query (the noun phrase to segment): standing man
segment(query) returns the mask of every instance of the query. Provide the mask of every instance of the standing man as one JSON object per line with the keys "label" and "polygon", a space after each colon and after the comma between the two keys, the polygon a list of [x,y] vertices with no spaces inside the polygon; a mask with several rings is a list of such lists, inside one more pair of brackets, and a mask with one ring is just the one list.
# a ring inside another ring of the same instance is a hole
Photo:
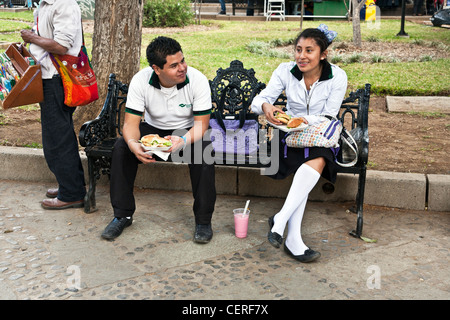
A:
{"label": "standing man", "polygon": [[64,104],[64,91],[61,78],[53,64],[49,54],[68,55],[78,56],[82,43],[81,12],[76,0],[42,0],[38,9],[34,12],[35,24],[32,31],[28,30],[21,30],[21,37],[26,43],[30,43],[30,51],[41,64],[44,100],[40,105],[43,149],[45,158],[49,168],[55,176],[58,183],[58,188],[48,190],[46,195],[50,198],[42,201],[42,208],[47,209],[63,209],[75,207],[83,207],[84,197],[86,193],[83,168],[78,150],[78,141],[74,130],[72,117],[75,107],[69,107]]}
{"label": "standing man", "polygon": [[219,15],[225,15],[226,13],[226,9],[225,0],[219,0],[221,8],[221,12],[220,10]]}
{"label": "standing man", "polygon": [[[212,104],[209,83],[206,77],[196,69],[187,66],[180,44],[176,40],[166,37],[157,37],[148,45],[146,53],[149,66],[136,74],[129,85],[123,129],[123,136],[117,140],[113,150],[111,169],[110,190],[111,203],[114,211],[114,218],[107,226],[102,234],[103,238],[110,240],[119,236],[126,227],[132,225],[132,217],[135,211],[135,200],[132,193],[139,163],[150,164],[161,158],[145,153],[139,141],[145,134],[157,134],[172,140],[172,147],[167,152],[181,152],[190,153],[189,167],[194,201],[193,209],[196,223],[194,235],[194,241],[198,243],[208,243],[212,237],[211,220],[216,198],[214,165],[205,163],[202,155],[209,142],[202,139],[208,128]],[[195,157],[196,152],[203,153]]]}
{"label": "standing man", "polygon": [[423,15],[422,10],[423,4],[423,0],[414,0],[413,11],[413,15],[416,16],[421,16]]}

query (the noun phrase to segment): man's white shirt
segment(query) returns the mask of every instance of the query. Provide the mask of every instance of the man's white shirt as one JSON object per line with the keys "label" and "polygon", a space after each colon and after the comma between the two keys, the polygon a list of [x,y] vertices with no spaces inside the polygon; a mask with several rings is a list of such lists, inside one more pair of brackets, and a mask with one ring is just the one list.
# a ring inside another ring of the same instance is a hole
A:
{"label": "man's white shirt", "polygon": [[210,114],[212,105],[210,87],[206,76],[196,69],[192,67],[188,67],[186,81],[171,88],[165,88],[160,85],[158,77],[151,67],[147,67],[138,72],[132,79],[130,83],[127,98],[126,108],[128,112],[139,114],[145,113],[144,118],[147,123],[156,128],[166,130],[185,128],[191,128],[194,124],[194,116],[199,115]]}

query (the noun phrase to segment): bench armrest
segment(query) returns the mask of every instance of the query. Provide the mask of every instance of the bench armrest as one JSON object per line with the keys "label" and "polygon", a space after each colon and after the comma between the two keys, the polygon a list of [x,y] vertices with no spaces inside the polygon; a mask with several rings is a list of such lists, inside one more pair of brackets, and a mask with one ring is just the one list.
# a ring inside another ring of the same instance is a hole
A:
{"label": "bench armrest", "polygon": [[360,129],[360,136],[357,142],[359,147],[358,162],[355,166],[366,165],[368,161],[369,146],[368,117],[370,94],[370,84],[366,84],[365,87],[350,93],[348,97],[344,99],[340,109],[340,114],[338,116],[344,125],[349,131],[356,128]]}
{"label": "bench armrest", "polygon": [[91,147],[98,144],[104,140],[117,137],[117,135],[122,135],[120,127],[121,121],[122,107],[124,107],[126,102],[126,94],[128,91],[128,86],[117,80],[115,74],[111,73],[109,79],[108,90],[106,98],[102,108],[97,118],[86,122],[82,126],[79,133],[79,141],[81,146],[86,147]]}

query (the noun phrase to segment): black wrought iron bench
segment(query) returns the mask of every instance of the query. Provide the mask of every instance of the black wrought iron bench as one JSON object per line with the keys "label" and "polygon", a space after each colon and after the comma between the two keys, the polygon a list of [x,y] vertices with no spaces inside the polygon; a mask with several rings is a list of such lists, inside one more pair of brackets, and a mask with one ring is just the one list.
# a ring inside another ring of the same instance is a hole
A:
{"label": "black wrought iron bench", "polygon": [[128,91],[128,86],[116,80],[116,74],[110,74],[107,95],[101,111],[97,118],[83,124],[79,133],[79,142],[84,148],[88,161],[88,170],[89,184],[87,193],[84,200],[84,212],[89,213],[96,211],[96,206],[95,193],[97,180],[104,174],[109,175],[110,171],[112,152],[114,144],[118,137],[122,135],[121,128],[123,112],[126,101],[126,95]]}
{"label": "black wrought iron bench", "polygon": [[[85,213],[96,211],[95,191],[97,180],[104,174],[109,175],[113,147],[116,140],[122,134],[121,129],[122,118],[128,86],[117,80],[115,74],[110,74],[107,97],[99,116],[95,119],[87,122],[81,127],[79,135],[80,144],[84,147],[88,161],[89,188],[85,200]],[[356,197],[356,204],[357,222],[356,229],[349,233],[356,237],[362,236],[363,218],[363,206],[369,145],[368,126],[368,114],[370,94],[370,84],[366,84],[364,88],[351,92],[343,102],[338,116],[345,125],[348,130],[359,128],[362,133],[362,138],[360,142],[358,162],[353,167],[340,167],[339,172],[346,173],[358,174],[358,191]],[[210,81],[213,109],[217,107],[225,87],[232,83],[242,90],[228,90],[224,102],[224,109],[231,115],[239,114],[244,99],[250,99],[264,89],[266,85],[258,80],[253,69],[245,69],[241,61],[233,60],[227,69],[218,68],[214,79]],[[215,157],[215,164],[249,167],[270,167],[272,157],[277,155],[272,153],[272,141],[279,141],[276,137],[278,130],[274,130],[268,125],[263,116],[258,116],[250,112],[248,118],[258,119],[260,126],[259,146],[258,153],[247,155],[237,163],[235,158],[229,159],[223,154]],[[285,95],[280,95],[275,104],[283,107],[287,104]],[[274,153],[278,151],[278,147],[273,147]]]}

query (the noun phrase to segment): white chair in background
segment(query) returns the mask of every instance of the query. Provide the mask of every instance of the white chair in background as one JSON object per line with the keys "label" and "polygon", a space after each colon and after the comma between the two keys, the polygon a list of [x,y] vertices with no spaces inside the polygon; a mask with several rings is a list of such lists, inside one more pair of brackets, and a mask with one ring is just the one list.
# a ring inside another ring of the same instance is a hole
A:
{"label": "white chair in background", "polygon": [[281,22],[281,20],[285,21],[285,1],[283,0],[267,0],[267,4],[266,21],[271,20],[272,17],[279,17]]}

